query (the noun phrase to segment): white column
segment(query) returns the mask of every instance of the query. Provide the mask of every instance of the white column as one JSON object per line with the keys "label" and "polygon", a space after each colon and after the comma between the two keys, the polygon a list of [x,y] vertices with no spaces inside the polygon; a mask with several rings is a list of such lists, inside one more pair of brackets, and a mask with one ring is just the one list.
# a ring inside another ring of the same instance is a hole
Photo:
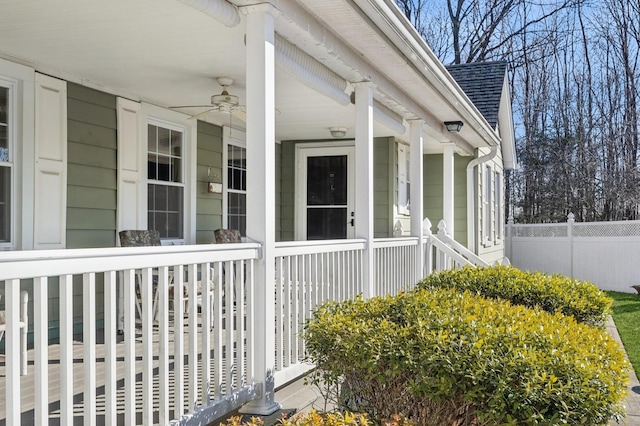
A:
{"label": "white column", "polygon": [[455,143],[444,143],[443,160],[443,216],[449,235],[454,239],[454,153]]}
{"label": "white column", "polygon": [[356,184],[355,211],[355,237],[367,240],[366,247],[363,259],[363,297],[369,298],[374,296],[374,263],[373,240],[374,236],[373,215],[373,86],[369,83],[355,83],[355,179]]}
{"label": "white column", "polygon": [[274,18],[264,6],[251,9],[247,16],[246,43],[247,143],[247,237],[262,244],[262,257],[256,262],[254,270],[254,284],[255,303],[254,307],[253,364],[254,380],[263,384],[262,397],[244,406],[242,412],[263,415],[268,415],[281,408],[274,400],[275,334],[275,193],[275,105]]}
{"label": "white column", "polygon": [[423,251],[424,235],[422,227],[424,213],[423,198],[423,136],[422,132],[423,120],[412,120],[409,127],[410,147],[410,178],[411,186],[410,195],[411,235],[418,238],[418,243],[416,269],[417,279],[421,279],[424,269],[424,263],[425,257]]}

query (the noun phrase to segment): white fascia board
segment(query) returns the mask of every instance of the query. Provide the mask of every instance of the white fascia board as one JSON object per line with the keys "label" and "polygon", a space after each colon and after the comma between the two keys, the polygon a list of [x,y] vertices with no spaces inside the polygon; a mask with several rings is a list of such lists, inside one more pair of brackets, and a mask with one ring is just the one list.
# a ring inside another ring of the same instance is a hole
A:
{"label": "white fascia board", "polygon": [[475,106],[469,99],[443,65],[433,53],[429,47],[406,18],[399,10],[393,1],[389,0],[354,0],[376,24],[402,53],[409,60],[414,64],[416,70],[421,70],[424,77],[441,95],[443,99],[447,100],[450,106],[460,114],[460,118],[473,127],[480,137],[489,145],[499,145],[500,142],[498,136]]}
{"label": "white fascia board", "polygon": [[498,120],[502,142],[502,153],[504,168],[506,169],[515,170],[519,168],[517,157],[515,131],[513,119],[508,77],[507,73],[505,71],[505,76],[500,104]]}

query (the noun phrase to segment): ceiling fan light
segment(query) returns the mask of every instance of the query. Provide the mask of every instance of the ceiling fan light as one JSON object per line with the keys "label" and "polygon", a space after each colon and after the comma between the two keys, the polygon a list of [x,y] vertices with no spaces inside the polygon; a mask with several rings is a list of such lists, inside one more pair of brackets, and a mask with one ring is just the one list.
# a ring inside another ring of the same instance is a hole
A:
{"label": "ceiling fan light", "polygon": [[227,92],[222,92],[224,93],[217,95],[212,95],[211,100],[212,105],[217,106],[225,105],[226,106],[236,106],[239,104],[239,100],[238,96],[228,94]]}

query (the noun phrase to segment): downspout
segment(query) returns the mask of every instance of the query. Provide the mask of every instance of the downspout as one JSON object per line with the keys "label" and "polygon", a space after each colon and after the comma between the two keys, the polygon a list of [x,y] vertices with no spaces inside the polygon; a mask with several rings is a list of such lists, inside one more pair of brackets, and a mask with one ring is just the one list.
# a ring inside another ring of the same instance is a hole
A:
{"label": "downspout", "polygon": [[476,247],[476,226],[477,220],[475,216],[476,185],[474,183],[474,177],[473,172],[475,167],[491,160],[497,155],[498,147],[494,144],[490,149],[489,153],[483,156],[476,158],[469,163],[466,169],[467,179],[467,248],[474,253],[477,254]]}
{"label": "downspout", "polygon": [[182,2],[200,11],[224,24],[226,27],[234,27],[240,23],[240,14],[237,8],[226,0],[179,0]]}

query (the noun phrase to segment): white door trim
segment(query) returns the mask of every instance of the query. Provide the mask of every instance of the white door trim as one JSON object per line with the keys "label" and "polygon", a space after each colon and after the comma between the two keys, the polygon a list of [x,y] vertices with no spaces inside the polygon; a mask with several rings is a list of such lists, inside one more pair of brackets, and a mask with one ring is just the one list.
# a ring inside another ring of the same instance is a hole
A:
{"label": "white door trim", "polygon": [[[295,153],[295,240],[302,241],[307,240],[306,199],[307,163],[306,159],[310,156],[318,156],[347,155],[347,177],[348,181],[347,194],[348,215],[355,210],[355,145],[353,141],[328,141],[330,142],[306,143],[296,144]],[[347,239],[354,238],[355,234],[355,228],[351,226],[347,226]]]}

